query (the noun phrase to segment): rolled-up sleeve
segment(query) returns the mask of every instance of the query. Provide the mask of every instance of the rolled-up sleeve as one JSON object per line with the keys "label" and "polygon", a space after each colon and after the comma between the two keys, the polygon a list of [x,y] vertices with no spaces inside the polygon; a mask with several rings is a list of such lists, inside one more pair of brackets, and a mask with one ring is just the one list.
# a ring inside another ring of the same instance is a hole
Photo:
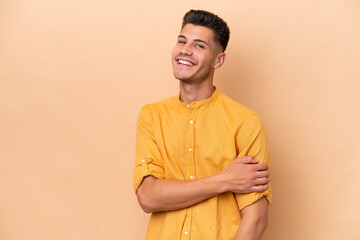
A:
{"label": "rolled-up sleeve", "polygon": [[[239,130],[236,137],[236,145],[238,152],[238,157],[249,156],[253,157],[259,161],[259,163],[267,163],[270,168],[271,162],[270,153],[268,144],[268,140],[264,124],[260,117],[255,113],[251,118],[249,118]],[[263,192],[259,192],[244,194],[235,194],[238,206],[240,210],[249,205],[257,201],[264,196],[265,196],[269,203],[271,203],[272,195],[271,185],[268,189]]]}
{"label": "rolled-up sleeve", "polygon": [[151,115],[149,110],[144,106],[140,111],[137,122],[136,137],[136,151],[134,171],[133,180],[133,186],[135,191],[136,191],[145,177],[150,175],[160,179],[164,179],[164,170],[163,161],[158,147],[155,139],[151,122]]}

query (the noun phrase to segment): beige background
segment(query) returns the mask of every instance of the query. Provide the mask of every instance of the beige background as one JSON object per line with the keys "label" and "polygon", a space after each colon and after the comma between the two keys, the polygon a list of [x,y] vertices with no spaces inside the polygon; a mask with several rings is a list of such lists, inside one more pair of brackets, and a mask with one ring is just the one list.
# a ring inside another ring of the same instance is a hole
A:
{"label": "beige background", "polygon": [[142,105],[178,94],[178,83],[172,76],[170,53],[180,29],[181,19],[184,13],[191,8],[213,11],[223,17],[230,25],[231,35],[226,63],[216,74],[216,86],[224,93],[258,112],[263,118],[268,130],[273,161],[272,178],[274,197],[270,212],[270,223],[264,240],[353,240],[360,239],[360,181],[358,172],[360,168],[359,122],[360,58],[360,0],[234,1],[150,1],[86,0],[66,1],[31,0],[0,0],[0,240],[87,240],[144,239],[148,217],[139,207],[132,189],[132,174],[137,113]]}

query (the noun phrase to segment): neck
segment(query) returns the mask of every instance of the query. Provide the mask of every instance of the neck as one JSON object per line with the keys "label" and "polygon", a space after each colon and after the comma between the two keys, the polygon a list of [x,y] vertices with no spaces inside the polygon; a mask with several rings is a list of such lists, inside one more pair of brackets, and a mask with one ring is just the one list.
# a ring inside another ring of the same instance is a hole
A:
{"label": "neck", "polygon": [[200,101],[211,97],[215,89],[212,81],[207,81],[200,83],[190,83],[182,81],[180,81],[180,100],[183,102],[188,103],[188,104],[196,101]]}

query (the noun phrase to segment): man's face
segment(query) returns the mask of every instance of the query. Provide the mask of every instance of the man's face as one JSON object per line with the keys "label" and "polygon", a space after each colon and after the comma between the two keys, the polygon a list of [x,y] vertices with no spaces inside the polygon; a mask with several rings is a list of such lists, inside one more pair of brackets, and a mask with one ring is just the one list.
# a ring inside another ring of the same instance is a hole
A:
{"label": "man's face", "polygon": [[172,60],[174,76],[178,79],[190,83],[197,82],[199,83],[211,78],[214,71],[218,55],[221,54],[220,47],[213,40],[214,35],[211,29],[201,26],[197,26],[190,24],[186,24],[178,37],[178,40],[172,52]]}

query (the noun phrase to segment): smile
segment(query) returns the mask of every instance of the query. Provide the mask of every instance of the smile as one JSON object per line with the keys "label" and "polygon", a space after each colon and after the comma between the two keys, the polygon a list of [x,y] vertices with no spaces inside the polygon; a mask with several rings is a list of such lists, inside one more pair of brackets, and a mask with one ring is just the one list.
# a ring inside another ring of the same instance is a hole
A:
{"label": "smile", "polygon": [[176,61],[180,64],[183,64],[189,66],[193,66],[194,64],[192,62],[184,60],[179,59],[179,60]]}

